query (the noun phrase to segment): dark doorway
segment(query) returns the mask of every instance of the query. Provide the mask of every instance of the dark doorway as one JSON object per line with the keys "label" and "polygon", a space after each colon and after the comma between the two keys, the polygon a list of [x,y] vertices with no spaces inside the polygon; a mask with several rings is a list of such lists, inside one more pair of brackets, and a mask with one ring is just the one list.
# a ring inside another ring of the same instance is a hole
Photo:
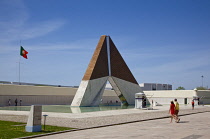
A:
{"label": "dark doorway", "polygon": [[187,104],[187,98],[184,98],[184,104]]}

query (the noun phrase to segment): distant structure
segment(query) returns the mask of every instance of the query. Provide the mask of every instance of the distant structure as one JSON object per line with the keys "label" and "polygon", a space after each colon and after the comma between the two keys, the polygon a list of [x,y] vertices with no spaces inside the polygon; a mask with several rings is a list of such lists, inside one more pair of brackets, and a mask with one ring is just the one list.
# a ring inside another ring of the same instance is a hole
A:
{"label": "distant structure", "polygon": [[71,106],[98,106],[102,97],[107,82],[108,80],[123,105],[134,104],[135,102],[135,94],[141,92],[143,92],[140,87],[138,83],[134,77],[123,59],[112,40],[111,40],[110,36],[103,35],[100,39],[90,62],[79,87],[73,100]]}
{"label": "distant structure", "polygon": [[172,90],[172,85],[168,84],[153,83],[142,83],[140,84],[139,84],[143,91],[151,91],[154,90],[152,91],[157,90]]}
{"label": "distant structure", "polygon": [[78,86],[67,86],[61,85],[63,86],[59,85],[45,84],[30,83],[22,82],[16,82],[4,81],[0,81],[0,84],[5,84],[18,85],[23,85],[36,86],[48,86],[61,87],[67,87],[78,88]]}
{"label": "distant structure", "polygon": [[[142,91],[148,91],[163,90],[172,90],[172,85],[171,84],[167,84],[155,83],[142,83],[138,85],[141,87]],[[112,86],[110,85],[112,84],[106,84],[106,85],[105,89],[108,90],[113,90]]]}
{"label": "distant structure", "polygon": [[[11,102],[10,106],[15,106],[15,102],[14,104],[16,98],[19,100],[23,100],[21,104],[22,106],[41,105],[71,105],[71,104],[76,93],[78,89],[78,88],[65,87],[43,86],[20,85],[6,84],[0,84],[0,107],[7,106],[8,106],[8,101],[10,98]],[[179,104],[187,104],[191,105],[191,101],[194,99],[198,99],[199,97],[199,104],[205,104],[203,105],[210,104],[210,90],[156,90],[154,91],[144,91],[144,93],[147,97],[147,103],[145,104],[153,104],[157,103],[162,105],[169,104],[172,99],[173,101],[175,97],[176,98],[178,99]],[[100,105],[109,106],[107,105],[114,106],[121,105],[119,97],[117,95],[114,90],[104,90],[104,91]],[[112,101],[112,104],[109,103]],[[118,103],[114,102],[118,101]]]}

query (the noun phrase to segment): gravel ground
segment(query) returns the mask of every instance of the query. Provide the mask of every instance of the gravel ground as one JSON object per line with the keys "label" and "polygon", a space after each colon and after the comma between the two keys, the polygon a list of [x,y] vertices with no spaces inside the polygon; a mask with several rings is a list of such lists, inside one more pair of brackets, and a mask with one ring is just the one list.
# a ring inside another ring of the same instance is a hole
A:
{"label": "gravel ground", "polygon": [[[168,106],[158,106],[160,107],[155,107],[154,110],[147,110],[131,109],[117,110],[105,111],[93,112],[76,114],[68,113],[57,113],[43,112],[43,114],[47,114],[48,116],[46,122],[47,125],[51,125],[67,127],[78,128],[87,128],[105,126],[120,124],[129,123],[140,121],[143,121],[155,119],[165,118],[169,117],[168,110]],[[27,123],[27,120],[29,112],[17,111],[10,111],[0,110],[0,120],[8,121],[23,122]],[[179,114],[180,116],[185,115],[197,113],[208,112],[210,112],[210,107],[206,106],[197,106],[193,111],[190,106],[182,106]]]}

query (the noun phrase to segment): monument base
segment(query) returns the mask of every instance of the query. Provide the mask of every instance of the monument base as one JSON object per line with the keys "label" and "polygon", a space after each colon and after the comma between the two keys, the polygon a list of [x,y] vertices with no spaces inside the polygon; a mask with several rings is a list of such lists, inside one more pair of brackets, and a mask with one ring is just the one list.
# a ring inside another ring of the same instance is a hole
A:
{"label": "monument base", "polygon": [[40,132],[42,130],[42,126],[41,125],[38,125],[34,126],[26,126],[25,128],[26,132]]}

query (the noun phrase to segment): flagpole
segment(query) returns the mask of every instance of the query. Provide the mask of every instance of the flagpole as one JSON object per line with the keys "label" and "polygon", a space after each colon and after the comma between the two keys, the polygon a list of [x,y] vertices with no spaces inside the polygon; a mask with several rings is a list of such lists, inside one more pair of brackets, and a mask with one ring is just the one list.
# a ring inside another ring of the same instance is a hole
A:
{"label": "flagpole", "polygon": [[[20,84],[20,67],[21,55],[19,57],[19,86]],[[21,39],[20,41],[20,48],[21,46]]]}
{"label": "flagpole", "polygon": [[21,57],[20,55],[19,62],[19,86],[20,84],[20,63]]}

